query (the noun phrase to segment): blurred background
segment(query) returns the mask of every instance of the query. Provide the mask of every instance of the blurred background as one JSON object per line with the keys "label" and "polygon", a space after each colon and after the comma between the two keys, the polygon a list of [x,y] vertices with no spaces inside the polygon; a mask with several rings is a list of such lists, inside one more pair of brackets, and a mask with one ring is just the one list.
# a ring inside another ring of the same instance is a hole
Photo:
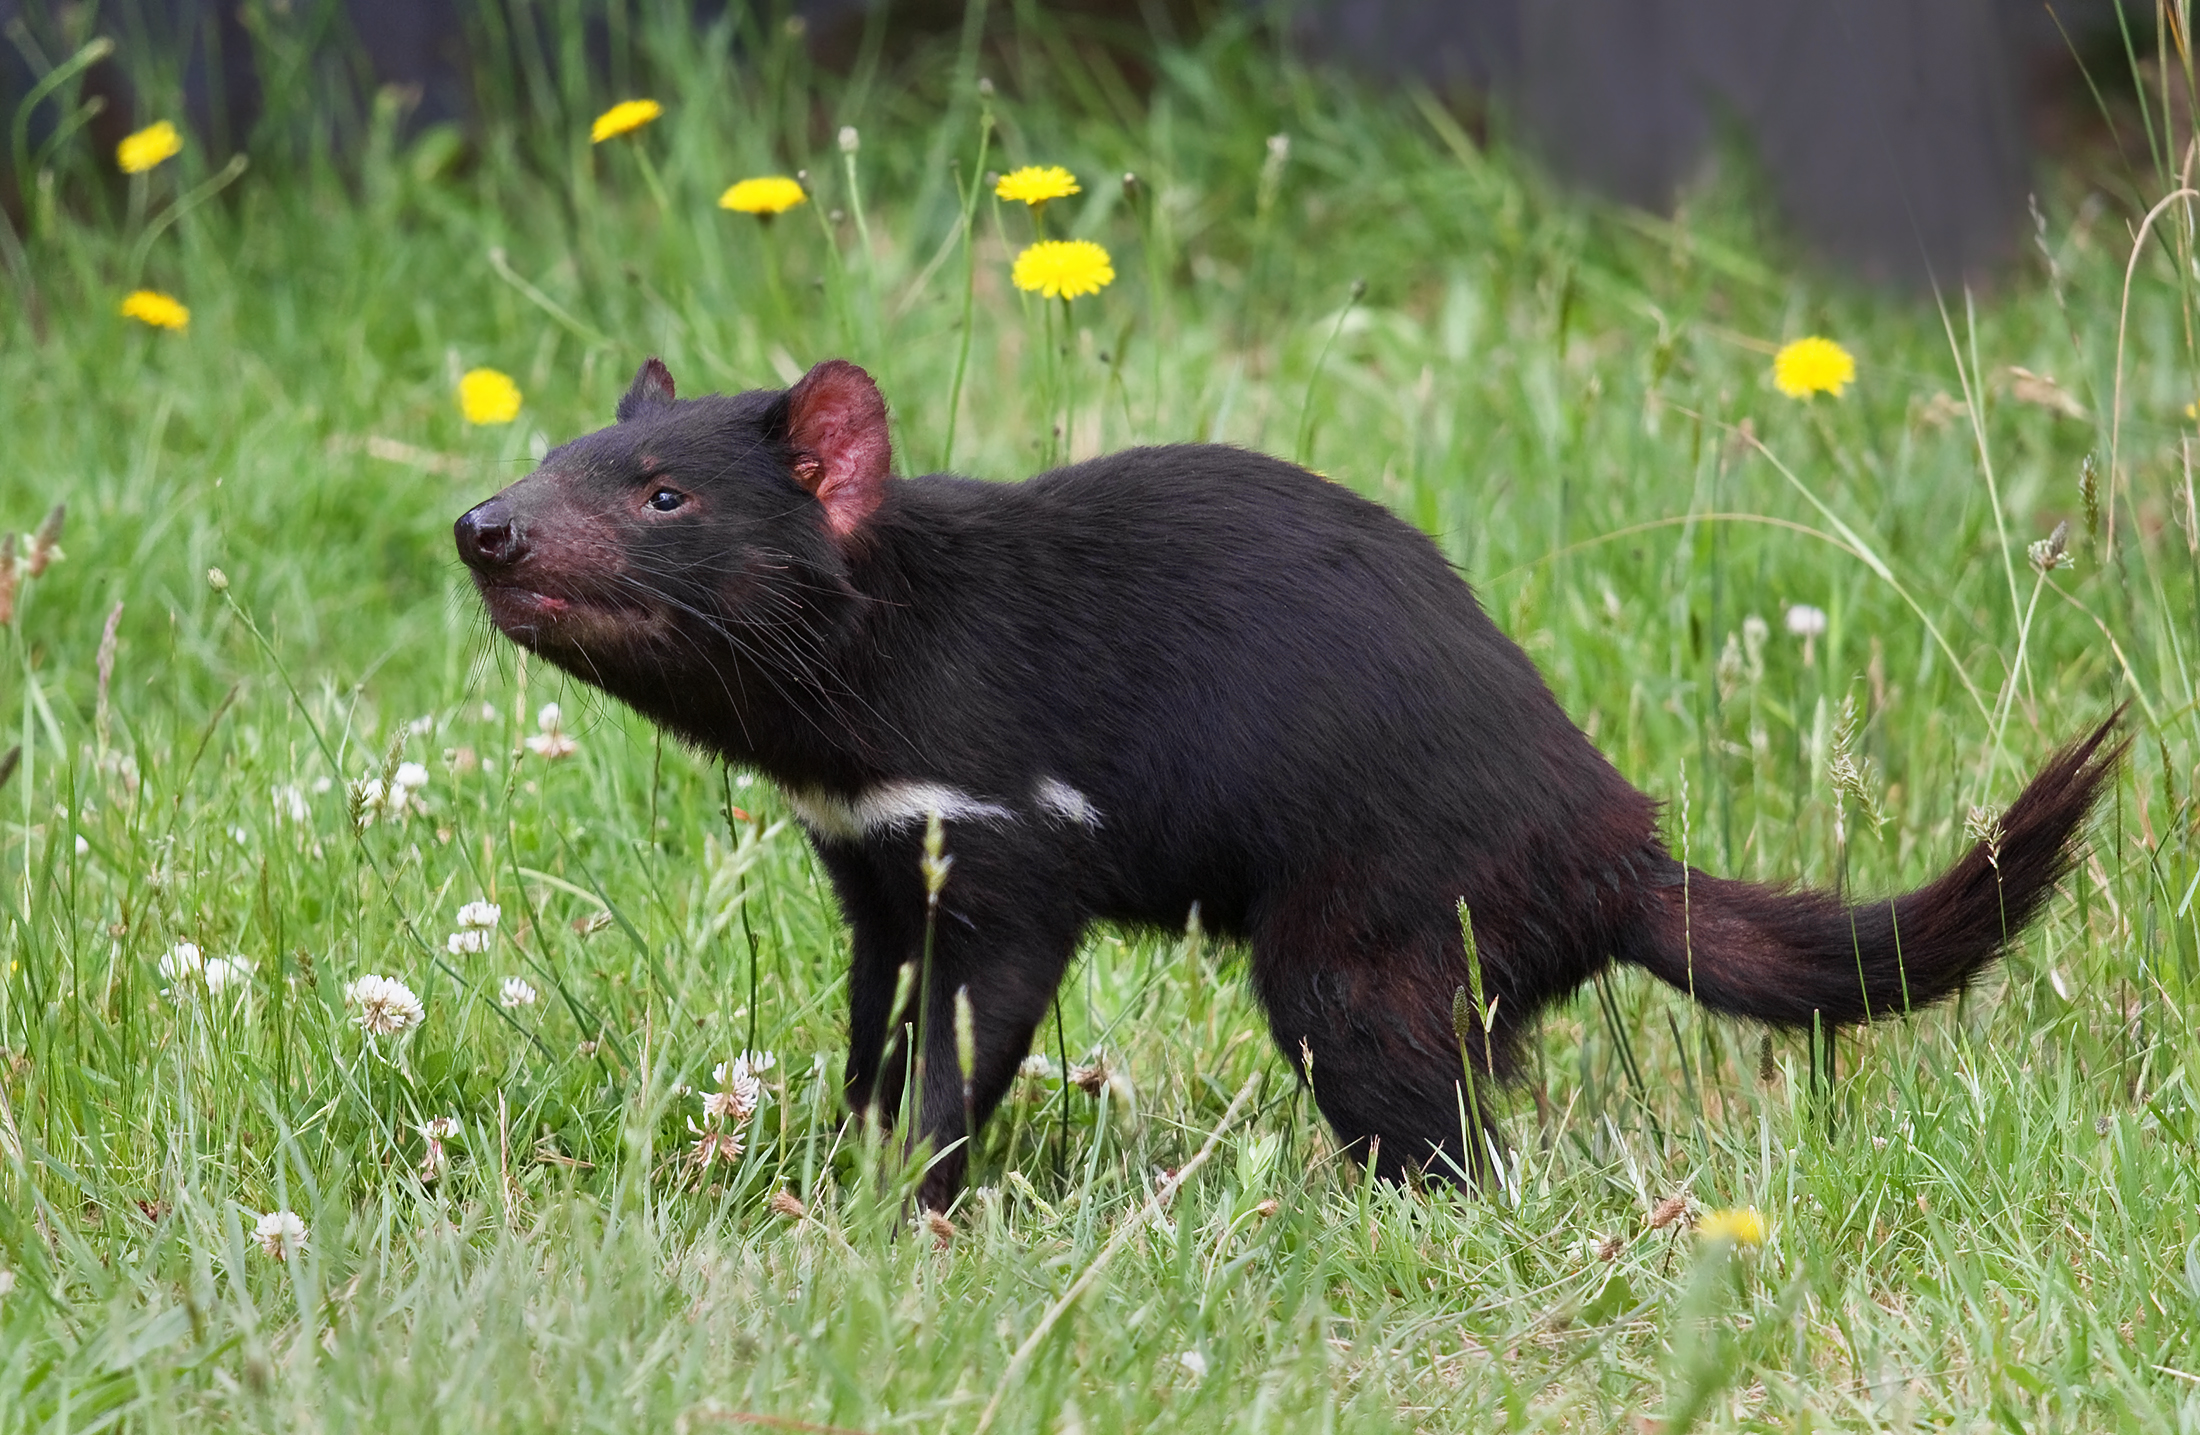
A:
{"label": "blurred background", "polygon": [[[1713,164],[1753,166],[1798,246],[1838,272],[1913,291],[1991,280],[2025,238],[2033,171],[2045,153],[2086,161],[2090,147],[2146,146],[2150,116],[2133,115],[2129,135],[2116,132],[2146,57],[2182,48],[2172,18],[2129,0],[1275,0],[1265,14],[1308,62],[1429,89],[1479,136],[1501,130],[1575,186],[1630,206],[1669,212]],[[364,134],[372,95],[393,86],[410,130],[448,124],[468,133],[482,109],[484,74],[520,74],[550,85],[560,67],[585,67],[610,80],[621,7],[493,0],[131,0],[118,4],[0,0],[0,103],[11,115],[52,66],[98,35],[170,57],[190,121],[214,154],[263,145],[269,85],[306,79],[323,102],[324,139],[341,150]],[[732,17],[740,34],[798,26],[817,64],[845,71],[914,41],[988,21],[987,7],[950,0],[696,0],[699,28]],[[1067,6],[996,0],[993,20],[1041,9],[1084,44],[1116,50],[1124,75],[1139,84],[1148,41],[1185,38],[1233,10],[1221,0],[1087,0]],[[81,117],[104,151],[142,119],[125,72],[110,58],[87,77],[97,112]],[[24,114],[6,163],[20,166],[73,124],[57,94]],[[588,35],[582,47],[550,37]]]}

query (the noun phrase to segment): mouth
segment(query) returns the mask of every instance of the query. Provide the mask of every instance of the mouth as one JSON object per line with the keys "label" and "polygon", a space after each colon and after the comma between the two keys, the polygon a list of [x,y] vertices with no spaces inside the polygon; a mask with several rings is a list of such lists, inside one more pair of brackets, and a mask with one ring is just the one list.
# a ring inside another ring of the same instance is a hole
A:
{"label": "mouth", "polygon": [[493,624],[510,639],[532,646],[547,640],[569,643],[587,635],[588,630],[607,630],[619,616],[610,606],[574,595],[552,594],[518,584],[476,578],[476,585]]}
{"label": "mouth", "polygon": [[585,647],[615,651],[645,639],[659,625],[656,616],[632,605],[576,593],[549,593],[514,582],[487,579],[476,574],[476,585],[492,623],[509,639],[531,649],[577,649]]}

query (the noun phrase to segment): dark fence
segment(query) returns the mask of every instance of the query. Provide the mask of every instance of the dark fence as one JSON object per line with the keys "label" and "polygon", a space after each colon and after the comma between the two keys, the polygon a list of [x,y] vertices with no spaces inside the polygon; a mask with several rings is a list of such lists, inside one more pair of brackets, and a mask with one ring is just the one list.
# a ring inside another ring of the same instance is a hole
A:
{"label": "dark fence", "polygon": [[[1381,77],[1417,79],[1456,104],[1493,110],[1559,172],[1603,195],[1662,210],[1705,163],[1723,129],[1760,165],[1769,190],[1805,246],[1865,277],[1914,285],[1976,278],[2006,257],[2020,238],[2034,161],[2033,118],[2042,106],[2082,94],[2081,64],[2129,84],[2130,54],[2155,43],[2155,8],[2109,0],[1697,0],[1308,0],[1295,6],[1269,6],[1311,60]],[[109,7],[0,0],[0,96],[10,117],[39,77],[99,29],[136,54],[158,54],[181,80],[188,118],[216,151],[241,145],[266,106],[262,70],[277,63],[326,103],[321,133],[339,142],[378,86],[405,87],[413,123],[467,120],[474,112],[482,35],[505,44],[560,17],[600,29],[601,6],[502,0],[259,0],[284,12],[286,53],[274,57],[237,0],[145,0]],[[103,108],[89,125],[104,147],[131,128],[133,107],[124,68],[108,61],[87,77]],[[809,0],[795,7],[821,50],[847,52],[846,33],[865,20],[863,0]],[[1182,23],[1187,7],[1148,0],[1087,0],[1076,9],[1141,27]],[[959,24],[961,5],[924,0],[894,7],[894,24],[919,27]],[[30,115],[31,152],[61,118],[50,103]],[[549,46],[550,56],[602,53],[586,36],[578,47]],[[695,6],[700,23],[726,14],[720,0]]]}

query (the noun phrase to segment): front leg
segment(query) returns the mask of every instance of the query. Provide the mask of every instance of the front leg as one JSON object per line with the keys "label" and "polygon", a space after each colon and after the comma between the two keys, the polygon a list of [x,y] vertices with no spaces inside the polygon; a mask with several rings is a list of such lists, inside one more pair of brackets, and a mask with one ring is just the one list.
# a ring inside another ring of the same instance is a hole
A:
{"label": "front leg", "polygon": [[[850,975],[850,1042],[846,1088],[850,1109],[892,1125],[909,1099],[916,1115],[906,1148],[933,1153],[918,1195],[924,1208],[945,1211],[960,1190],[968,1162],[969,1117],[981,1126],[1010,1088],[1071,957],[1084,921],[1067,882],[1033,877],[1050,866],[1045,852],[1016,851],[993,835],[966,829],[949,834],[955,862],[932,921],[930,961],[925,955],[926,901],[915,841],[867,844],[862,853],[845,847],[826,859],[856,939]],[[966,992],[972,1011],[973,1065],[966,1094],[955,1032],[958,991]],[[905,1003],[893,1009],[904,965],[916,967]]]}

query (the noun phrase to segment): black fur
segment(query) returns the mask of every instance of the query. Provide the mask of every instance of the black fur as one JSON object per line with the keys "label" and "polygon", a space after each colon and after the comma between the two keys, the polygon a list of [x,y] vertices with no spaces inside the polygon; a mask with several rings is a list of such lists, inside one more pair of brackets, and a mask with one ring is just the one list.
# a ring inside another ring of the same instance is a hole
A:
{"label": "black fur", "polygon": [[[1456,904],[1468,903],[1495,1021],[1490,1050],[1471,1033],[1470,1060],[1503,1076],[1533,1015],[1616,960],[1638,964],[1718,1010],[1788,1026],[1856,1022],[1959,990],[2045,903],[2077,830],[2122,751],[2108,724],[2055,758],[2008,812],[1997,847],[1977,846],[1937,882],[1897,900],[1856,904],[1685,872],[1658,838],[1655,804],[1621,777],[1566,716],[1525,654],[1496,629],[1432,542],[1376,505],[1287,463],[1226,447],[1137,449],[1010,484],[885,476],[885,412],[866,376],[847,364],[822,365],[793,390],[676,402],[653,359],[613,426],[556,449],[532,475],[459,519],[458,543],[501,630],[692,742],[808,798],[813,840],[854,931],[847,1091],[853,1107],[894,1111],[906,1078],[891,1005],[899,969],[922,951],[921,815],[855,836],[833,830],[832,805],[918,781],[1007,812],[952,818],[930,981],[931,1030],[916,1134],[945,1149],[963,1134],[964,1108],[950,1019],[954,991],[967,985],[977,1016],[976,1112],[982,1121],[1006,1091],[1087,924],[1097,919],[1180,929],[1195,902],[1208,929],[1246,940],[1274,1037],[1295,1068],[1310,1051],[1314,1097],[1343,1140],[1390,1175],[1465,1171],[1454,995],[1470,984]],[[922,1197],[943,1208],[963,1177],[959,1150],[935,1166]],[[1076,789],[1092,810],[1038,799],[1047,780]]]}

